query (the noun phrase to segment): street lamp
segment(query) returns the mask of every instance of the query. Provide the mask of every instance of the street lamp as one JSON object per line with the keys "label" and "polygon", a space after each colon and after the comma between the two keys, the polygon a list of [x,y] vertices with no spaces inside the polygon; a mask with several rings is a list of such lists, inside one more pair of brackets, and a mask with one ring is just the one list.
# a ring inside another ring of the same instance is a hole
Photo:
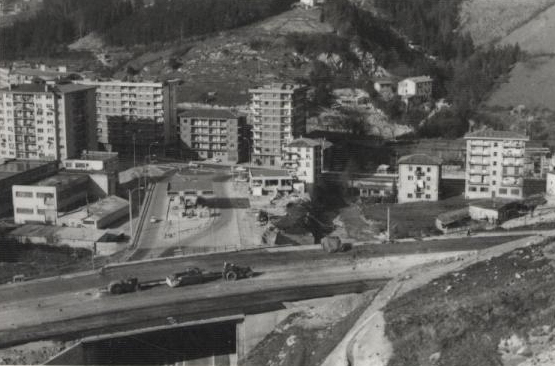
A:
{"label": "street lamp", "polygon": [[[133,224],[132,219],[133,221],[132,211],[133,213],[132,196],[133,192],[143,189],[143,187],[137,187],[133,189],[128,189],[129,207],[129,213],[130,233],[130,238],[134,237],[133,236]],[[140,206],[140,200],[139,202],[139,208]]]}

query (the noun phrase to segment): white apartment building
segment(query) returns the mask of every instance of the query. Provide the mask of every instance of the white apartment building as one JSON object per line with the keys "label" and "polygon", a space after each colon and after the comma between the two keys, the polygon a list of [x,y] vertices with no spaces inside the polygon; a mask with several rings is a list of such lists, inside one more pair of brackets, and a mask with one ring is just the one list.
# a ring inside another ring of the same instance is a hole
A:
{"label": "white apartment building", "polygon": [[89,86],[70,84],[49,85],[45,84],[24,84],[6,88],[0,90],[0,158],[34,159],[47,160],[60,160],[78,156],[83,149],[96,149],[95,121],[96,117],[95,104],[95,88]]}
{"label": "white apartment building", "polygon": [[416,77],[410,77],[403,80],[398,83],[397,93],[405,100],[418,98],[416,99],[425,100],[431,98],[432,94],[432,89],[433,79],[428,76],[420,76]]}
{"label": "white apartment building", "polygon": [[415,154],[400,158],[398,162],[398,203],[425,201],[431,202],[439,200],[439,188],[441,177],[441,162],[436,158],[423,154]]}
{"label": "white apartment building", "polygon": [[[165,82],[129,82],[118,80],[103,81],[91,80],[77,81],[81,84],[96,86],[97,138],[102,150],[112,151],[114,146],[120,144],[122,137],[113,135],[123,133],[117,127],[108,124],[110,117],[121,117],[126,121],[150,121],[159,128],[142,128],[133,132],[143,133],[148,138],[144,139],[138,136],[137,141],[146,140],[150,143],[152,137],[162,139],[161,143],[166,145],[176,141],[177,137],[176,132],[177,115],[176,110],[176,93],[179,80],[173,80]],[[158,136],[151,136],[155,130],[160,132]]]}
{"label": "white apartment building", "polygon": [[320,142],[309,138],[300,138],[293,141],[284,148],[283,168],[287,169],[292,172],[293,176],[299,180],[309,184],[315,184],[320,175],[322,170],[322,146]]}
{"label": "white apartment building", "polygon": [[251,98],[251,119],[253,127],[252,162],[267,166],[282,167],[282,151],[294,138],[299,137],[306,132],[306,86],[275,83],[250,90]]}
{"label": "white apartment building", "polygon": [[496,131],[488,129],[465,134],[466,146],[465,195],[466,199],[487,198],[496,198],[519,199],[523,197],[525,157],[525,148],[527,137],[519,133],[508,131]]}

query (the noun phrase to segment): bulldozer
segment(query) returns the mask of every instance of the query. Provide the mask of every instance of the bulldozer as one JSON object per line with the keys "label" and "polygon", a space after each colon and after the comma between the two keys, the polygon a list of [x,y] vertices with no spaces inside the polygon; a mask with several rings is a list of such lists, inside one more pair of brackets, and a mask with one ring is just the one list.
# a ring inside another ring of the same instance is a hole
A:
{"label": "bulldozer", "polygon": [[180,286],[195,284],[199,284],[204,282],[205,274],[203,271],[198,268],[194,267],[195,268],[187,268],[185,271],[167,276],[165,280],[166,283],[169,287],[174,288]]}
{"label": "bulldozer", "polygon": [[250,278],[254,276],[254,271],[249,267],[243,267],[230,263],[224,262],[222,274],[222,278],[227,281],[234,281],[240,279],[246,278]]}
{"label": "bulldozer", "polygon": [[137,278],[130,278],[123,280],[118,280],[110,282],[107,288],[108,292],[115,295],[134,292],[141,289],[139,282]]}

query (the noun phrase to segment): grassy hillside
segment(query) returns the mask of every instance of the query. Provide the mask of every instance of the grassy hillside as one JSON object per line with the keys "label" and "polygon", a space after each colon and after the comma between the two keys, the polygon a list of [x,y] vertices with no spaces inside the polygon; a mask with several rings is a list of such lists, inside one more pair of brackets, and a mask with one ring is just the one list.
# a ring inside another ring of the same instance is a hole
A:
{"label": "grassy hillside", "polygon": [[475,44],[479,45],[486,44],[501,39],[516,29],[524,25],[544,10],[555,4],[555,0],[467,0],[462,3],[460,11],[460,18],[461,30],[470,33]]}

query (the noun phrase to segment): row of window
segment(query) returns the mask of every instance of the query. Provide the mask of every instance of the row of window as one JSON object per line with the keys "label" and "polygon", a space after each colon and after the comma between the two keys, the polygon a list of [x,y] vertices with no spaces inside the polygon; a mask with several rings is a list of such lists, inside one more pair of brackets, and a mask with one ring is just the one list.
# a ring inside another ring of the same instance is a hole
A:
{"label": "row of window", "polygon": [[[16,213],[20,214],[33,215],[35,212],[36,211],[32,208],[23,208],[19,207],[17,208],[16,209]],[[45,215],[46,212],[45,209],[38,209],[37,207],[36,213],[40,215]]]}
{"label": "row of window", "polygon": [[[412,193],[408,193],[407,196],[407,198],[412,198],[414,197],[418,199],[421,199],[423,195],[422,193],[416,193],[414,196]],[[430,194],[426,194],[424,195],[425,199],[431,199],[431,195]]]}
{"label": "row of window", "polygon": [[[33,196],[33,192],[27,191],[16,191],[15,194],[16,197],[27,198],[32,198]],[[47,198],[54,198],[54,194],[53,193],[41,192],[37,192],[36,194],[36,198],[44,199]]]}

